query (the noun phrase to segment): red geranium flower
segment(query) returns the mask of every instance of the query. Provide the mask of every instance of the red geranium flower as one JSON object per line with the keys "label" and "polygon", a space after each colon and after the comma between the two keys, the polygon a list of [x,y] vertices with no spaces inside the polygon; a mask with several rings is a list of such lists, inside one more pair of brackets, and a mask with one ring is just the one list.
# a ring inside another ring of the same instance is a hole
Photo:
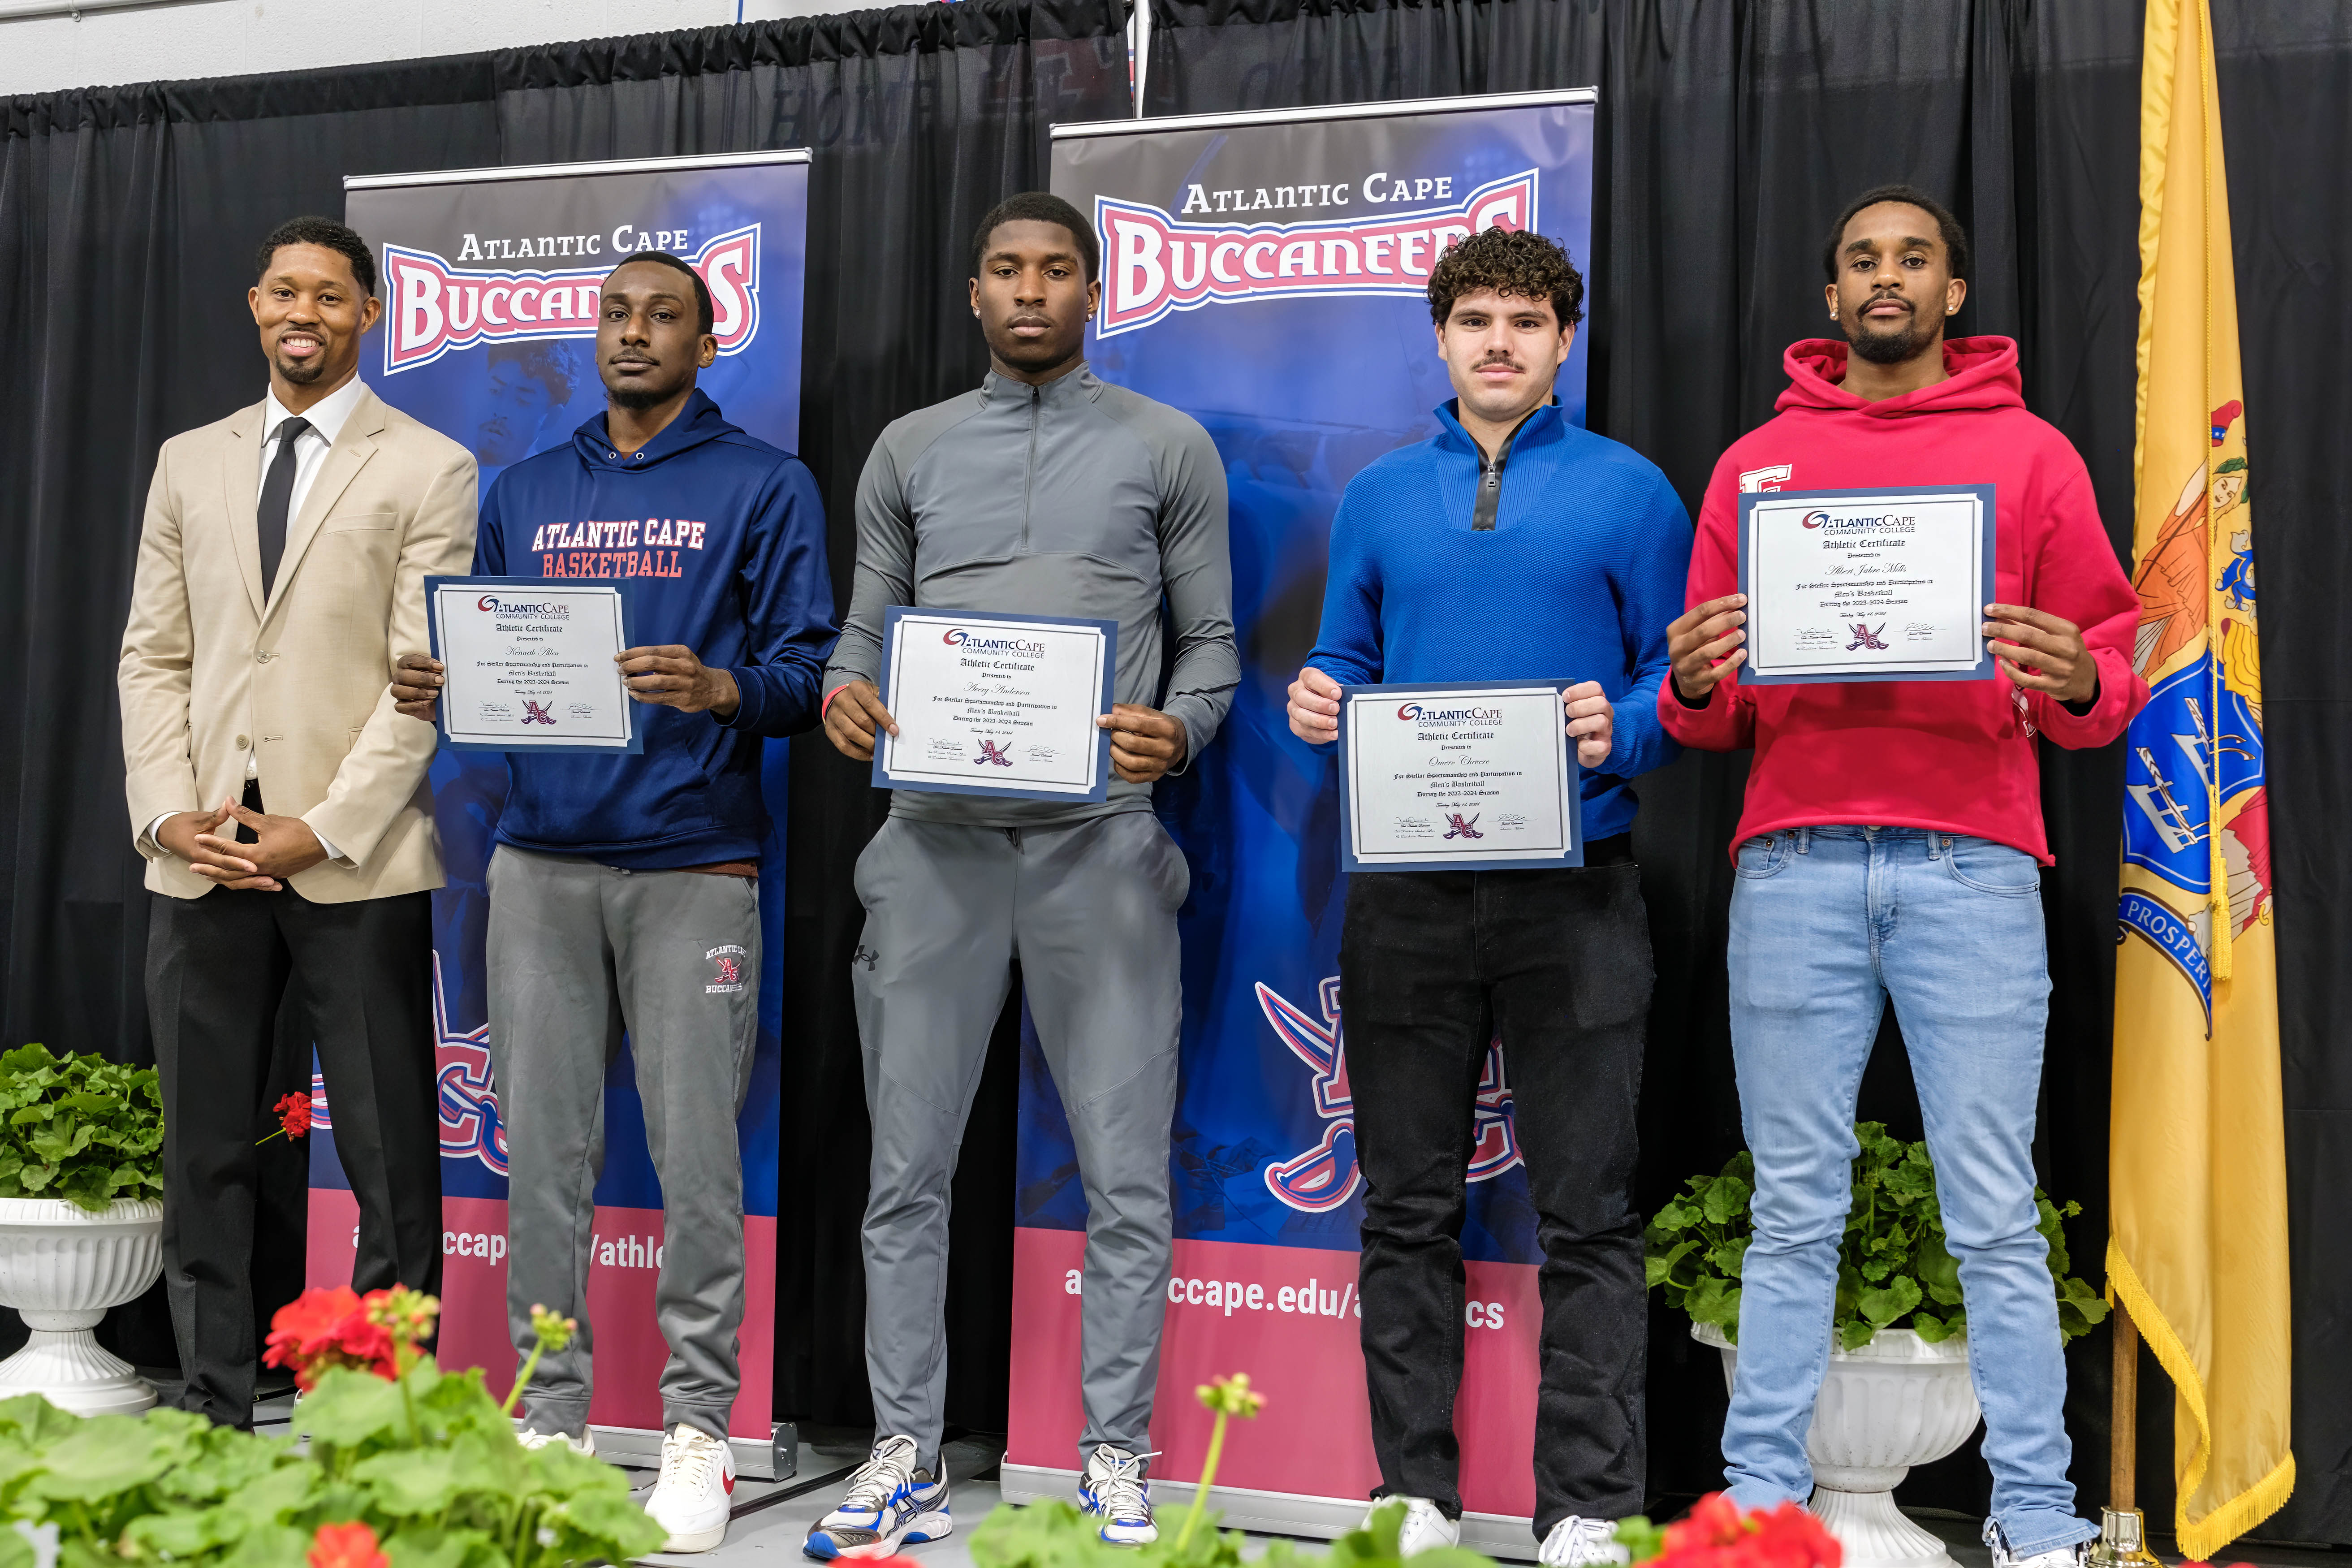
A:
{"label": "red geranium flower", "polygon": [[257,1147],[280,1136],[296,1139],[306,1135],[313,1121],[312,1101],[308,1094],[289,1093],[279,1100],[272,1109],[281,1123],[279,1131],[269,1134],[256,1143]]}
{"label": "red geranium flower", "polygon": [[331,1289],[312,1288],[274,1313],[263,1359],[265,1364],[294,1370],[299,1386],[307,1393],[326,1368],[343,1363],[334,1357],[333,1347],[339,1326],[362,1311],[360,1298],[346,1286]]}
{"label": "red geranium flower", "polygon": [[1797,1504],[1785,1501],[1770,1511],[1745,1512],[1723,1492],[1705,1496],[1686,1517],[1664,1530],[1662,1554],[1643,1568],[1841,1568],[1842,1546],[1817,1517]]}
{"label": "red geranium flower", "polygon": [[404,1352],[415,1344],[439,1309],[434,1298],[395,1288],[358,1297],[347,1286],[330,1289],[311,1288],[273,1315],[264,1363],[295,1371],[299,1386],[308,1392],[325,1371],[338,1366],[361,1369],[389,1381],[402,1375]]}
{"label": "red geranium flower", "polygon": [[320,1526],[307,1557],[311,1568],[389,1568],[389,1561],[372,1529],[364,1521]]}

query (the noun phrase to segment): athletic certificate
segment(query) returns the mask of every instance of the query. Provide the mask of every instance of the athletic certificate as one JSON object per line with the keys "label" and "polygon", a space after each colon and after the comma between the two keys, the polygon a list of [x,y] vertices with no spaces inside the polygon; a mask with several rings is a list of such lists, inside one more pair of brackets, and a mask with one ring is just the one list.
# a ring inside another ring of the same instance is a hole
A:
{"label": "athletic certificate", "polygon": [[872,779],[876,787],[1071,801],[1103,801],[1110,777],[1109,736],[1096,721],[1112,708],[1117,622],[892,606],[885,614],[881,696],[899,731],[877,733]]}
{"label": "athletic certificate", "polygon": [[446,667],[437,716],[444,740],[452,747],[490,750],[642,752],[643,742],[615,655],[629,647],[628,624],[632,585],[625,581],[574,584],[538,578],[435,576],[425,578],[432,652]]}
{"label": "athletic certificate", "polygon": [[1995,491],[1991,485],[1957,485],[1928,489],[1860,489],[1747,493],[1739,497],[1739,589],[1748,595],[1747,659],[1737,674],[1741,684],[1991,679],[1996,668],[1979,627],[1994,590]]}
{"label": "athletic certificate", "polygon": [[1339,737],[1344,825],[1343,860],[1347,871],[1491,869],[1582,865],[1580,776],[1570,752],[1562,700],[1566,681],[1491,684],[1355,686],[1343,688]]}

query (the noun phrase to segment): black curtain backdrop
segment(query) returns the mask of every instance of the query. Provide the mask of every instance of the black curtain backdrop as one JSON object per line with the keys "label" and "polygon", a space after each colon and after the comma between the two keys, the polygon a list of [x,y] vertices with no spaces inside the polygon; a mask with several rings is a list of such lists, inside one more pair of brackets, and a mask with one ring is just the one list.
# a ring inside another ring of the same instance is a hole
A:
{"label": "black curtain backdrop", "polygon": [[[1047,125],[1129,112],[1124,0],[966,0],[837,16],[310,73],[0,100],[0,423],[20,432],[0,467],[0,640],[19,672],[0,695],[1,1037],[152,1061],[142,984],[148,898],[125,828],[114,675],[147,483],[161,440],[255,400],[266,374],[244,302],[257,240],[287,216],[343,212],[343,174],[807,146],[813,149],[801,448],[825,493],[836,589],[845,604],[855,555],[853,490],[866,452],[888,418],[978,383],[986,354],[963,299],[972,228],[1003,194],[1045,184]],[[852,1425],[867,1423],[857,1230],[869,1147],[846,969],[861,918],[849,874],[886,802],[818,737],[794,742],[788,852],[785,1081],[776,1407],[781,1416]],[[952,1423],[1001,1431],[1006,1408],[1016,1035],[1007,1020],[992,1055],[956,1191],[949,1412]],[[304,1163],[294,1149],[275,1167],[256,1284],[263,1316],[300,1289]],[[109,1338],[143,1365],[174,1360],[160,1293],[113,1315]],[[288,1087],[307,1081],[307,1050],[286,1052]]]}
{"label": "black curtain backdrop", "polygon": [[[0,100],[0,418],[20,433],[0,469],[0,641],[18,672],[0,691],[0,1036],[144,1060],[144,896],[124,832],[112,673],[145,487],[160,439],[251,401],[262,376],[241,300],[257,237],[290,213],[341,211],[341,174],[803,145],[814,147],[803,447],[831,508],[834,569],[845,603],[856,474],[886,420],[974,382],[985,357],[961,301],[969,230],[998,195],[1044,184],[1046,124],[1125,113],[1123,0],[970,0],[842,16],[315,73]],[[1693,504],[1721,447],[1769,415],[1784,343],[1816,332],[1819,232],[1853,190],[1898,178],[1947,191],[1977,237],[1978,273],[1958,328],[2022,340],[2029,401],[2084,451],[2120,552],[2130,526],[2139,5],[2136,0],[1154,0],[1153,114],[1591,84],[1601,89],[1592,424],[1658,460]],[[2352,23],[2326,0],[2217,3],[2263,583],[2295,1274],[2299,1491],[2265,1537],[2352,1542],[2352,1277],[2334,1241],[2352,1217],[2352,1062],[2331,1027],[2351,999],[2331,959],[2352,934],[2326,895],[2352,884],[2352,834],[2342,828],[2352,655],[2327,639],[2327,604],[2352,578],[2346,477],[2328,461],[2351,409],[2332,372],[2352,326],[2336,275],[2351,224],[2334,176],[2352,150]],[[856,1231],[867,1142],[845,969],[860,921],[848,877],[881,803],[818,739],[793,751],[786,950],[787,1110],[776,1399],[780,1415],[853,1425],[866,1421]],[[1646,782],[1640,840],[1661,977],[1643,1117],[1644,1207],[1738,1147],[1720,956],[1743,758],[1693,757]],[[2078,1271],[2095,1278],[2104,1238],[2118,759],[2045,752],[2045,804],[2061,867],[2044,884],[2055,990],[2040,1147],[2046,1186],[2085,1205],[2071,1230]],[[972,1119],[957,1189],[950,1419],[986,1431],[1004,1425],[1014,1067],[1008,1014]],[[1652,1489],[1668,1499],[1719,1485],[1720,1372],[1663,1313],[1654,1324]],[[2084,1506],[2105,1497],[2108,1343],[2104,1330],[2075,1347],[2069,1412]],[[2139,1494],[2159,1524],[2170,1511],[2168,1399],[2151,1360],[2144,1367]],[[1917,1111],[1892,1021],[1864,1085],[1864,1112],[1916,1137]],[[1980,1511],[1989,1484],[1973,1448],[1914,1475],[1906,1500]],[[256,1268],[278,1300],[299,1283],[300,1163],[288,1162],[274,1250]],[[117,1315],[116,1342],[152,1363],[171,1356],[154,1304]]]}
{"label": "black curtain backdrop", "polygon": [[[2029,405],[2063,429],[2086,458],[2113,540],[2127,564],[2132,531],[2140,0],[1155,0],[1149,112],[1193,113],[1591,85],[1601,99],[1591,336],[1591,425],[1658,461],[1695,510],[1717,455],[1771,414],[1787,342],[1824,334],[1819,242],[1846,198],[1875,184],[1906,180],[1945,194],[1972,232],[1977,268],[1957,330],[2020,339]],[[2338,184],[2316,200],[2311,172],[2342,168],[2352,137],[2352,18],[2330,0],[2215,1],[2263,596],[2267,733],[2279,854],[2276,894],[2294,1268],[2296,1495],[2263,1537],[2352,1543],[2352,1276],[2340,1241],[2352,1221],[2352,1054],[2342,1047],[2352,853],[2342,780],[2352,767],[2352,664],[2331,608],[2352,577],[2340,437],[2352,415],[2339,364],[2349,330],[2339,270],[2352,226]],[[1637,835],[1660,975],[1642,1113],[1643,1211],[1740,1146],[1721,963],[1729,890],[1726,848],[1738,810],[1747,759],[1694,754],[1644,782]],[[2054,984],[2037,1154],[2046,1188],[2085,1209],[2069,1228],[2077,1272],[2103,1278],[2120,752],[2044,749],[2044,805],[2059,865],[2043,886]],[[1651,1487],[1664,1495],[1719,1486],[1720,1367],[1663,1309],[1653,1318]],[[2092,1510],[2107,1495],[2111,1341],[2102,1328],[2073,1349],[2068,1408],[2079,1497]],[[2168,1530],[2173,1494],[2169,1385],[2144,1352],[2137,1488],[2154,1526]],[[1891,1013],[1863,1088],[1863,1115],[1922,1136],[1898,1026]],[[1990,1481],[1973,1445],[1907,1482],[1906,1501],[1981,1512]]]}

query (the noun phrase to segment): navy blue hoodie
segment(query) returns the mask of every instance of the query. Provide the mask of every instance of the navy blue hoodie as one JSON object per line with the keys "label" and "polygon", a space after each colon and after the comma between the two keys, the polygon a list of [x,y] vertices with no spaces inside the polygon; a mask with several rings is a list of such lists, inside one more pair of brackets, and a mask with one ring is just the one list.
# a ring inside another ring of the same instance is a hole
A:
{"label": "navy blue hoodie", "polygon": [[675,420],[636,453],[623,457],[609,442],[603,413],[578,427],[570,445],[548,449],[505,470],[480,506],[475,570],[479,574],[632,581],[635,594],[630,636],[637,646],[680,644],[735,678],[741,701],[731,721],[649,703],[634,708],[645,742],[642,754],[509,752],[511,785],[498,831],[499,842],[637,870],[756,860],[768,825],[760,784],[761,736],[789,736],[815,721],[819,677],[835,639],[822,504],[810,472],[798,458],[742,432],[698,388]]}

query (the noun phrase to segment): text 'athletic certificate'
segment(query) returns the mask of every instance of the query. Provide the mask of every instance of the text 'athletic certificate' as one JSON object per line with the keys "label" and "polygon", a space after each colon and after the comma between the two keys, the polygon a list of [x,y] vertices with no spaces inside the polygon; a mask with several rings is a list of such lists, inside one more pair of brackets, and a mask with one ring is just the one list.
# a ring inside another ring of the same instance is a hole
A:
{"label": "text 'athletic certificate'", "polygon": [[1118,625],[1114,621],[890,606],[885,616],[881,697],[899,732],[877,734],[872,779],[876,787],[1071,801],[1103,801],[1110,777],[1109,736],[1096,721],[1111,709]]}
{"label": "text 'athletic certificate'", "polygon": [[508,751],[583,751],[642,752],[644,740],[634,721],[633,706],[614,656],[627,647],[632,586],[625,581],[576,585],[535,578],[436,576],[425,578],[432,652],[446,667],[437,718],[445,742],[453,747]]}
{"label": "text 'athletic certificate'", "polygon": [[1747,659],[1737,674],[1741,684],[1991,679],[1996,667],[1980,630],[1985,605],[1994,597],[1995,489],[1990,485],[1956,485],[1922,489],[1888,489],[1748,493],[1739,497],[1739,588],[1748,596]]}
{"label": "text 'athletic certificate'", "polygon": [[1568,748],[1561,683],[1353,686],[1343,688],[1339,728],[1345,869],[1349,871],[1519,868],[1582,865],[1580,777]]}

